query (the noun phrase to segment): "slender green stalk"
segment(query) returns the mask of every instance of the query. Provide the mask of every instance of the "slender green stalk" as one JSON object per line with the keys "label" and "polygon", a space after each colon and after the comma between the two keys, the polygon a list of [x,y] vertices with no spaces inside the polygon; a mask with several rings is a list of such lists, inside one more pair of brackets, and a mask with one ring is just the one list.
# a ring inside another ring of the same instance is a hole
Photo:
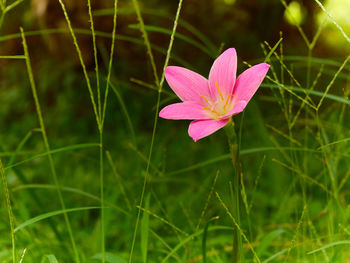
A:
{"label": "slender green stalk", "polygon": [[103,130],[100,130],[100,147],[99,158],[100,168],[99,172],[100,184],[100,191],[101,211],[101,235],[102,263],[106,262],[105,261],[105,217],[104,198],[104,172],[103,145]]}
{"label": "slender green stalk", "polygon": [[122,183],[122,178],[120,176],[114,163],[111,155],[109,151],[106,151],[106,155],[109,163],[112,169],[113,173],[116,177],[122,194],[123,195],[129,211],[132,209],[131,204],[125,190],[125,188]]}
{"label": "slender green stalk", "polygon": [[79,58],[86,82],[94,112],[98,126],[99,129],[101,129],[101,123],[96,104],[93,91],[91,87],[90,79],[89,79],[85,64],[83,60],[82,53],[77,41],[76,36],[73,29],[67,12],[64,4],[62,0],[58,0],[60,4],[64,14],[69,30],[73,39],[74,45]]}
{"label": "slender green stalk", "polygon": [[280,0],[282,4],[290,15],[292,19],[293,19],[298,30],[301,36],[305,42],[308,47],[310,44],[310,42],[302,28],[300,27],[299,23],[297,23],[295,18],[293,14],[291,14],[290,9],[288,7],[287,2],[286,4],[285,0]]}
{"label": "slender green stalk", "polygon": [[323,93],[323,95],[320,100],[317,106],[317,112],[319,108],[320,108],[325,97],[328,93],[331,87],[333,86],[334,82],[338,76],[339,74],[344,68],[350,59],[350,54],[344,61],[343,63],[334,75],[332,79],[326,88],[326,89]]}
{"label": "slender green stalk", "polygon": [[150,43],[147,32],[145,29],[145,27],[142,15],[141,14],[140,8],[137,0],[132,0],[135,11],[139,22],[140,28],[146,47],[148,56],[149,56],[150,61],[153,73],[156,86],[159,87],[159,79],[155,62]]}
{"label": "slender green stalk", "polygon": [[139,21],[141,30],[143,35],[151,62],[155,78],[155,82],[158,87],[158,93],[156,109],[151,142],[148,158],[146,173],[144,180],[140,199],[138,212],[135,225],[130,254],[129,257],[129,263],[132,263],[133,252],[135,244],[138,226],[139,225],[141,210],[142,206],[146,187],[149,174],[149,170],[152,156],[155,137],[158,119],[162,86],[164,82],[165,74],[165,70],[168,65],[172,48],[173,43],[176,30],[181,9],[183,0],[179,0],[177,11],[174,22],[166,57],[163,69],[162,77],[160,83],[157,74],[156,68],[151,50],[150,44],[147,33],[144,28],[144,23],[140,11],[137,0],[133,0],[134,7]]}
{"label": "slender green stalk", "polygon": [[118,0],[115,0],[114,3],[114,14],[113,21],[112,40],[110,54],[109,64],[108,68],[108,72],[106,82],[106,87],[104,97],[103,109],[102,118],[102,128],[103,128],[105,116],[106,108],[107,104],[107,100],[109,92],[110,81],[112,68],[114,52],[115,43],[116,37],[117,17],[118,4]]}
{"label": "slender green stalk", "polygon": [[[21,27],[21,34],[23,43],[24,53],[26,57],[26,65],[32,91],[32,93],[35,103],[37,113],[39,120],[40,126],[45,147],[47,152],[51,151],[47,136],[47,135],[43,119],[40,105],[33,74],[29,55],[28,48],[23,30]],[[52,155],[48,154],[49,163],[52,176],[55,184],[57,188],[57,193],[60,203],[62,209],[65,210],[66,208],[63,198],[60,184],[59,183]],[[80,261],[79,256],[76,245],[71,226],[68,215],[67,213],[63,213],[73,250],[75,259],[75,262],[79,263]]]}
{"label": "slender green stalk", "polygon": [[[258,263],[261,263],[261,261],[257,254],[256,253],[252,245],[246,236],[235,218],[230,212],[228,208],[221,198],[217,191],[215,193],[218,200],[225,210],[228,215],[231,219],[236,229],[235,232],[239,232],[240,236],[246,241],[249,248],[253,254],[255,259]],[[237,261],[240,262],[242,261]]]}
{"label": "slender green stalk", "polygon": [[96,36],[94,28],[94,22],[91,7],[91,0],[88,0],[88,8],[90,23],[90,27],[92,36],[93,44],[94,60],[95,66],[96,80],[97,90],[97,94],[98,98],[97,99],[98,109],[98,113],[101,119],[101,92],[100,87],[99,70],[97,53],[96,42]]}
{"label": "slender green stalk", "polygon": [[93,18],[91,8],[91,4],[90,0],[88,0],[88,4],[89,14],[91,26],[91,32],[93,40],[93,44],[95,64],[96,77],[97,85],[97,107],[95,100],[93,92],[91,87],[90,80],[88,76],[85,64],[82,57],[81,51],[79,46],[68,15],[63,2],[59,0],[74,42],[83,71],[86,81],[94,111],[98,127],[99,133],[99,149],[100,147],[99,156],[100,167],[99,172],[100,184],[101,218],[101,236],[102,258],[102,262],[105,263],[105,227],[104,223],[105,219],[104,206],[104,174],[103,143],[103,126],[105,115],[111,71],[113,59],[115,39],[117,11],[117,0],[115,0],[114,5],[114,23],[112,34],[112,41],[109,65],[105,94],[103,106],[103,114],[102,111],[101,96],[97,55],[96,40],[96,34],[94,29]]}
{"label": "slender green stalk", "polygon": [[[237,223],[240,224],[240,183],[241,177],[240,179],[238,156],[239,154],[238,149],[239,147],[236,133],[234,127],[234,122],[231,120],[225,127],[226,134],[227,134],[230,151],[231,155],[231,159],[233,164],[234,172],[232,188],[232,202],[234,206],[233,209],[233,216],[237,219]],[[233,240],[232,257],[232,263],[244,262],[243,249],[241,236],[238,232],[238,228],[234,232]]]}
{"label": "slender green stalk", "polygon": [[3,184],[3,186],[6,202],[9,219],[10,225],[11,237],[12,249],[12,253],[13,263],[17,262],[16,258],[16,254],[15,249],[16,248],[15,243],[15,239],[14,222],[14,218],[12,210],[9,192],[7,181],[7,179],[5,175],[5,172],[3,164],[1,158],[0,160],[0,172]]}
{"label": "slender green stalk", "polygon": [[[113,22],[112,39],[110,55],[108,73],[106,82],[106,86],[104,98],[103,109],[103,114],[101,108],[101,101],[99,79],[98,65],[97,58],[96,45],[94,40],[94,50],[96,69],[96,73],[98,96],[98,102],[100,121],[99,125],[100,145],[100,188],[101,210],[101,236],[102,258],[102,263],[104,263],[106,259],[105,258],[105,219],[104,196],[104,163],[103,140],[103,128],[104,122],[107,103],[108,93],[111,73],[113,61],[115,41],[116,37],[117,17],[117,0],[114,0],[114,13]],[[91,10],[90,0],[89,0],[89,11],[91,22],[91,28],[94,39],[93,19],[92,15]]]}

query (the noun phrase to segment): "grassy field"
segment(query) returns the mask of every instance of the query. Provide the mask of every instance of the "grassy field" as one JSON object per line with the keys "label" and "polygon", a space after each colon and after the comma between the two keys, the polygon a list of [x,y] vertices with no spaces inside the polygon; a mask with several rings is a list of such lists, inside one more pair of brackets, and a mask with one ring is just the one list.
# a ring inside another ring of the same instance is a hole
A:
{"label": "grassy field", "polygon": [[[92,262],[124,263],[129,262],[233,262],[237,247],[241,250],[239,262],[329,262],[350,263],[350,62],[350,27],[339,22],[340,18],[328,9],[327,2],[311,1],[320,22],[310,31],[308,25],[299,21],[303,13],[297,13],[283,0],[274,4],[289,22],[290,31],[284,32],[277,22],[270,31],[273,9],[261,9],[261,14],[240,12],[239,1],[208,1],[208,8],[214,4],[216,16],[193,22],[190,15],[205,9],[192,0],[170,1],[168,5],[160,1],[103,1],[104,5],[88,0],[77,7],[69,1],[58,0],[53,4],[54,15],[45,17],[40,8],[51,10],[41,1],[32,1],[31,5],[21,0],[12,1],[0,0],[1,17],[0,54],[0,157],[1,193],[0,228],[0,262]],[[187,134],[189,121],[172,121],[158,118],[159,110],[166,105],[179,101],[166,82],[164,72],[168,65],[182,66],[207,76],[214,60],[224,49],[235,46],[238,54],[238,74],[255,64],[266,62],[272,66],[259,90],[243,112],[233,117],[234,127],[237,137],[237,166],[233,165],[230,139],[233,129],[221,130],[195,143]],[[215,25],[217,33],[210,27],[227,9],[236,9],[241,16],[256,16],[256,21],[266,21],[266,27],[256,24],[251,36],[244,31],[237,31],[237,37],[230,31],[229,18],[222,16],[225,23]],[[238,175],[242,183],[237,187]]]}

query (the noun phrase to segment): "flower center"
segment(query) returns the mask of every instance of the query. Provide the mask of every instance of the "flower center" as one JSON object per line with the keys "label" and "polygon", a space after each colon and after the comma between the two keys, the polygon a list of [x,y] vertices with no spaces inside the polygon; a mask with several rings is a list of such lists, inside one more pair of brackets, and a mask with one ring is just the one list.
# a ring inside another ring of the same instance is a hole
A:
{"label": "flower center", "polygon": [[218,98],[214,99],[210,98],[209,99],[204,96],[200,96],[205,100],[204,105],[205,105],[203,109],[207,115],[211,118],[218,120],[222,119],[222,117],[226,115],[229,111],[231,111],[234,105],[234,101],[232,100],[233,94],[231,94],[227,96],[223,95],[218,84],[216,82],[216,87],[219,94]]}

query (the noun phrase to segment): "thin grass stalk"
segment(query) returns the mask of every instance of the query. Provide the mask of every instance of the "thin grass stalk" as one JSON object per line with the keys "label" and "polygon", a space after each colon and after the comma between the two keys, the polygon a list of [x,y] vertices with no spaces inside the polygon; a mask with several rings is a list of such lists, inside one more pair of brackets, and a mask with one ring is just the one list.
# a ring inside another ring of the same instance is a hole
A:
{"label": "thin grass stalk", "polygon": [[309,48],[310,42],[308,38],[303,30],[300,26],[299,23],[297,23],[295,18],[293,14],[291,14],[290,9],[289,11],[288,6],[285,0],[280,0],[282,4],[287,11],[288,12],[295,23],[296,26],[301,36],[305,42],[305,43]]}
{"label": "thin grass stalk", "polygon": [[[229,120],[231,121],[225,126],[225,130],[228,138],[228,142],[234,171],[232,181],[233,183],[230,182],[231,188],[231,196],[233,207],[233,216],[237,219],[237,223],[240,224],[240,183],[241,177],[240,179],[238,156],[239,154],[238,149],[239,147],[236,133],[234,128],[234,124],[233,120]],[[243,249],[241,236],[238,232],[238,229],[235,229],[233,233],[232,261],[233,263],[244,262],[244,256],[242,255]]]}
{"label": "thin grass stalk", "polygon": [[98,124],[98,128],[101,129],[101,123],[96,104],[93,91],[91,87],[90,79],[89,79],[85,64],[83,60],[82,54],[76,38],[76,36],[72,27],[71,22],[70,20],[64,4],[62,0],[58,0],[61,6],[63,12],[70,32],[73,39],[73,42],[77,52],[84,75],[86,82],[90,97],[97,124]]}
{"label": "thin grass stalk", "polygon": [[165,75],[165,70],[168,65],[173,44],[175,34],[182,5],[183,0],[179,0],[177,11],[174,22],[166,57],[163,69],[162,77],[161,82],[159,82],[151,50],[150,45],[147,34],[144,28],[143,20],[141,15],[137,0],[133,0],[134,5],[139,21],[141,29],[147,47],[151,62],[153,70],[154,70],[155,81],[158,87],[158,92],[157,103],[154,122],[151,142],[145,176],[144,180],[140,199],[138,212],[133,235],[131,249],[129,257],[129,263],[132,263],[133,252],[135,244],[138,226],[139,225],[141,210],[142,206],[146,187],[149,174],[149,170],[152,156],[155,137],[158,119],[160,104],[161,93]]}
{"label": "thin grass stalk", "polygon": [[16,258],[16,254],[15,249],[16,249],[15,242],[14,223],[14,216],[12,210],[11,203],[8,186],[7,181],[7,177],[6,179],[4,167],[1,158],[0,160],[0,172],[3,184],[4,193],[6,201],[6,203],[8,214],[10,225],[11,236],[12,250],[12,255],[13,263],[17,262]]}
{"label": "thin grass stalk", "polygon": [[102,251],[101,254],[101,259],[102,263],[106,262],[105,261],[105,218],[104,197],[104,168],[103,147],[103,130],[101,129],[99,133],[100,140],[99,163],[99,168],[100,188],[100,192],[101,210],[100,208],[101,214],[101,247]]}
{"label": "thin grass stalk", "polygon": [[[31,87],[37,113],[39,120],[40,126],[45,147],[47,152],[51,151],[47,136],[46,130],[43,119],[40,105],[33,74],[28,49],[24,32],[22,27],[21,29],[20,27],[23,44],[24,54],[26,57],[26,65]],[[52,155],[49,152],[48,156],[50,167],[51,172],[55,185],[56,185],[57,193],[62,210],[66,210],[66,207],[63,199],[61,187],[59,183]],[[63,213],[66,225],[69,235],[72,246],[75,259],[75,262],[80,263],[79,255],[77,249],[70,222],[68,215],[66,212]]]}
{"label": "thin grass stalk", "polygon": [[125,190],[125,188],[122,183],[122,179],[118,172],[116,167],[114,163],[111,155],[109,151],[106,151],[106,155],[109,163],[112,169],[112,171],[116,178],[119,185],[120,190],[124,198],[127,205],[129,211],[132,210],[131,204]]}
{"label": "thin grass stalk", "polygon": [[140,8],[137,0],[132,0],[133,4],[137,17],[140,27],[141,32],[146,46],[148,56],[149,56],[150,61],[153,73],[156,86],[159,87],[159,79],[155,62],[150,43],[147,32],[145,29],[145,27],[142,15],[141,14]]}
{"label": "thin grass stalk", "polygon": [[[220,203],[221,204],[225,211],[232,221],[235,227],[238,231],[241,237],[244,239],[252,253],[253,253],[255,261],[259,263],[261,263],[261,261],[254,249],[252,244],[249,241],[247,237],[244,233],[234,216],[231,214],[228,208],[218,193],[219,192],[215,192],[217,198]],[[239,262],[241,262],[240,260]]]}
{"label": "thin grass stalk", "polygon": [[[108,73],[106,82],[106,86],[104,98],[103,109],[103,114],[101,108],[101,101],[100,90],[97,61],[96,43],[94,41],[94,49],[96,68],[96,75],[98,86],[97,88],[98,92],[98,101],[100,121],[99,133],[100,135],[100,185],[101,212],[101,237],[102,259],[102,263],[104,263],[106,259],[105,258],[105,219],[104,196],[104,167],[103,136],[103,128],[108,95],[109,86],[113,60],[114,53],[115,39],[115,35],[117,23],[117,0],[114,0],[114,13],[113,22],[112,39],[110,55]],[[91,6],[89,6],[89,10],[91,17],[91,25],[92,33],[94,36],[93,25],[93,18],[91,12]]]}
{"label": "thin grass stalk", "polygon": [[94,27],[94,23],[93,18],[91,4],[91,0],[88,0],[88,10],[90,22],[90,26],[93,43],[94,62],[95,64],[96,81],[97,91],[97,99],[98,113],[101,119],[101,94],[100,85],[99,70],[97,53],[96,42],[96,36]]}
{"label": "thin grass stalk", "polygon": [[112,40],[110,54],[110,56],[108,68],[108,72],[106,82],[106,86],[105,90],[103,107],[102,120],[102,130],[104,124],[106,108],[107,104],[107,100],[109,92],[110,81],[112,68],[114,52],[115,43],[116,37],[117,17],[118,4],[118,0],[115,0],[114,3],[114,14],[113,21]]}
{"label": "thin grass stalk", "polygon": [[20,259],[19,263],[22,263],[27,250],[27,248],[25,248],[22,253],[21,259]]}

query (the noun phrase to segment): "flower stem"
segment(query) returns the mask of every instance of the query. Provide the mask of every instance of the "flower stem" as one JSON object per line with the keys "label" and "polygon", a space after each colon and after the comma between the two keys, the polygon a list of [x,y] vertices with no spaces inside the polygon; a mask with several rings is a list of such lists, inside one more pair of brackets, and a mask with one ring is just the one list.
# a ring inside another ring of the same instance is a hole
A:
{"label": "flower stem", "polygon": [[[238,157],[239,145],[234,127],[234,123],[232,120],[225,126],[225,130],[228,138],[228,142],[232,159],[233,166],[234,170],[232,184],[230,182],[231,188],[231,195],[233,207],[233,216],[236,220],[239,226],[240,224],[240,193],[239,195],[240,189],[240,170],[239,166]],[[233,240],[232,257],[232,262],[234,263],[243,262],[244,258],[242,252],[242,240],[241,236],[237,228],[234,232]]]}

